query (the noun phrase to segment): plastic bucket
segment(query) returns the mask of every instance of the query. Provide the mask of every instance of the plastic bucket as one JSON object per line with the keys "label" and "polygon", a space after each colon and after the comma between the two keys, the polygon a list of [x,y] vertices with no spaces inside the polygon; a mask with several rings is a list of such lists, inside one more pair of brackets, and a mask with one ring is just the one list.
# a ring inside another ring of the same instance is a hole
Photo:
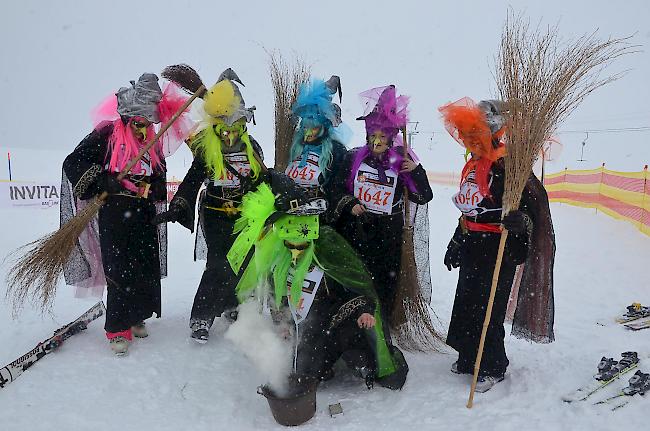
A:
{"label": "plastic bucket", "polygon": [[279,424],[287,426],[295,426],[300,425],[306,422],[314,416],[316,409],[316,389],[319,381],[311,377],[303,376],[289,376],[288,394],[281,396],[266,385],[258,387],[258,393],[264,396],[267,400],[274,418]]}

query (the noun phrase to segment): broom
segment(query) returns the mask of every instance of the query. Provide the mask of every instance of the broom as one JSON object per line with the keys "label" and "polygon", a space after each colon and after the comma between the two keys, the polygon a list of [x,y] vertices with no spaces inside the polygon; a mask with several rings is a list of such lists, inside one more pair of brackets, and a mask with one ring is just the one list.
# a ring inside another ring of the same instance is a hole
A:
{"label": "broom", "polygon": [[[521,196],[534,164],[543,146],[560,123],[593,91],[621,77],[623,73],[615,74],[600,78],[600,74],[615,58],[635,52],[627,42],[630,37],[601,41],[596,38],[594,33],[583,36],[572,42],[563,43],[558,39],[556,26],[530,32],[528,24],[520,16],[516,18],[509,16],[504,26],[497,62],[496,79],[501,99],[507,102],[508,130],[506,137],[505,178],[503,201],[503,215],[519,208]],[[474,373],[467,408],[472,408],[488,326],[490,321],[508,231],[504,229],[501,235],[491,287],[474,369]]]}
{"label": "broom", "polygon": [[[414,251],[414,228],[411,222],[410,205],[407,188],[405,186],[403,194],[403,202],[405,214],[405,223],[403,229],[400,268],[397,287],[397,291],[391,318],[391,325],[396,332],[396,338],[400,346],[407,350],[414,351],[440,351],[438,347],[442,342],[442,338],[435,329],[431,320],[428,306],[423,298],[417,274],[417,269]],[[408,144],[406,136],[406,129],[402,129],[405,156],[408,154]]]}
{"label": "broom", "polygon": [[[58,230],[20,248],[11,254],[22,253],[8,272],[6,297],[11,301],[14,318],[22,308],[27,297],[31,297],[33,302],[39,303],[42,313],[50,309],[55,297],[57,284],[65,265],[76,246],[79,236],[96,215],[108,196],[108,192],[103,192]],[[118,175],[117,179],[122,180],[130,170],[159,139],[189,106],[196,97],[204,91],[204,87],[200,86],[166,124],[161,128],[152,141],[142,148],[136,157],[132,159]]]}
{"label": "broom", "polygon": [[196,70],[186,64],[178,64],[176,65],[167,66],[161,73],[162,77],[177,84],[186,91],[192,94],[197,94],[197,97],[203,98],[208,88],[205,86]]}
{"label": "broom", "polygon": [[279,52],[268,52],[269,58],[269,67],[272,85],[274,90],[275,114],[275,169],[279,172],[284,172],[287,166],[294,133],[297,125],[297,119],[292,113],[292,107],[296,101],[301,84],[309,79],[310,73],[310,67],[306,65],[302,59],[296,58],[293,64],[289,65]]}
{"label": "broom", "polygon": [[[201,98],[205,96],[207,89],[197,71],[187,64],[178,64],[176,65],[167,66],[162,72],[160,76],[177,84],[189,93],[196,94]],[[264,173],[268,170],[257,151],[253,151],[253,155]]]}

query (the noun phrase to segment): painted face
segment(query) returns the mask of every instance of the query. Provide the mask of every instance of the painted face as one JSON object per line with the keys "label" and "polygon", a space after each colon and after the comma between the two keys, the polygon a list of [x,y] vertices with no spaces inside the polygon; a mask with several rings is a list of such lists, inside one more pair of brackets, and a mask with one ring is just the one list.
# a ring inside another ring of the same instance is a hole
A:
{"label": "painted face", "polygon": [[135,117],[130,120],[130,126],[136,138],[141,141],[145,140],[147,136],[147,130],[151,123],[150,121],[144,118],[140,117]]}
{"label": "painted face", "polygon": [[459,136],[468,151],[475,157],[481,157],[484,151],[483,150],[481,138],[474,133],[463,133],[459,132]]}
{"label": "painted face", "polygon": [[309,143],[311,143],[315,141],[322,135],[323,127],[321,126],[314,126],[316,127],[305,128],[304,131],[304,142]]}
{"label": "painted face", "polygon": [[367,139],[373,153],[376,154],[381,154],[388,150],[390,137],[384,131],[378,130],[369,135]]}
{"label": "painted face", "polygon": [[291,253],[292,257],[292,264],[295,266],[297,262],[300,257],[309,246],[309,242],[297,242],[285,240],[284,243],[285,247],[287,247]]}
{"label": "painted face", "polygon": [[231,126],[224,125],[220,127],[220,138],[224,144],[228,147],[233,147],[239,140],[241,136],[243,128],[241,124],[236,123]]}

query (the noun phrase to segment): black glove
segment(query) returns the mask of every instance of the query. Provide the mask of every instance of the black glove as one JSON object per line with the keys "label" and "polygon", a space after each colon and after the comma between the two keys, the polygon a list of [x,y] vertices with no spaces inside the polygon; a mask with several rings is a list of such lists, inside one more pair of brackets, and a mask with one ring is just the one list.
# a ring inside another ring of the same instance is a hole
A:
{"label": "black glove", "polygon": [[526,215],[521,211],[515,210],[509,212],[502,220],[502,224],[506,229],[512,233],[517,234],[521,234],[525,232],[527,227],[526,224]]}
{"label": "black glove", "polygon": [[100,192],[106,192],[109,194],[116,194],[124,191],[124,188],[120,181],[118,181],[117,176],[112,174],[108,172],[104,172],[100,174],[97,180],[98,187]]}
{"label": "black glove", "polygon": [[450,272],[453,268],[458,268],[460,265],[462,244],[452,239],[449,244],[446,252],[444,258],[444,264]]}
{"label": "black glove", "polygon": [[151,223],[155,225],[168,222],[176,222],[182,218],[185,212],[184,208],[177,204],[172,203],[167,211],[160,213],[153,217]]}
{"label": "black glove", "polygon": [[303,189],[286,175],[283,173],[270,169],[269,168],[268,173],[271,187],[274,194],[279,195],[276,199],[276,208],[280,211],[284,212],[289,211],[292,207],[291,201],[296,201],[297,205],[302,205],[308,202],[308,199]]}

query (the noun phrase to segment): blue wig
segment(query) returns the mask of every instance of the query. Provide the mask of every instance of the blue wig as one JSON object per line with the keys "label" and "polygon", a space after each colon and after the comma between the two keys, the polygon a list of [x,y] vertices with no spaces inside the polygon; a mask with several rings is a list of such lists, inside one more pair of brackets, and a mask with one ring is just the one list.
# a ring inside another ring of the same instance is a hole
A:
{"label": "blue wig", "polygon": [[[345,146],[351,135],[351,130],[345,125],[341,123],[340,108],[331,101],[336,90],[329,87],[326,82],[320,79],[313,79],[301,85],[296,101],[292,109],[294,115],[300,118],[300,123],[294,135],[291,149],[289,162],[302,157],[300,167],[306,164],[307,155],[310,151],[319,154],[319,163],[324,178],[328,176],[332,155],[333,139]],[[304,143],[303,137],[305,129],[319,127],[323,127],[323,136],[318,143],[313,145]]]}
{"label": "blue wig", "polygon": [[310,118],[324,125],[327,121],[335,126],[340,123],[340,116],[338,107],[332,101],[334,92],[322,79],[313,79],[309,81],[301,84],[295,104],[292,108],[293,114],[303,119]]}

